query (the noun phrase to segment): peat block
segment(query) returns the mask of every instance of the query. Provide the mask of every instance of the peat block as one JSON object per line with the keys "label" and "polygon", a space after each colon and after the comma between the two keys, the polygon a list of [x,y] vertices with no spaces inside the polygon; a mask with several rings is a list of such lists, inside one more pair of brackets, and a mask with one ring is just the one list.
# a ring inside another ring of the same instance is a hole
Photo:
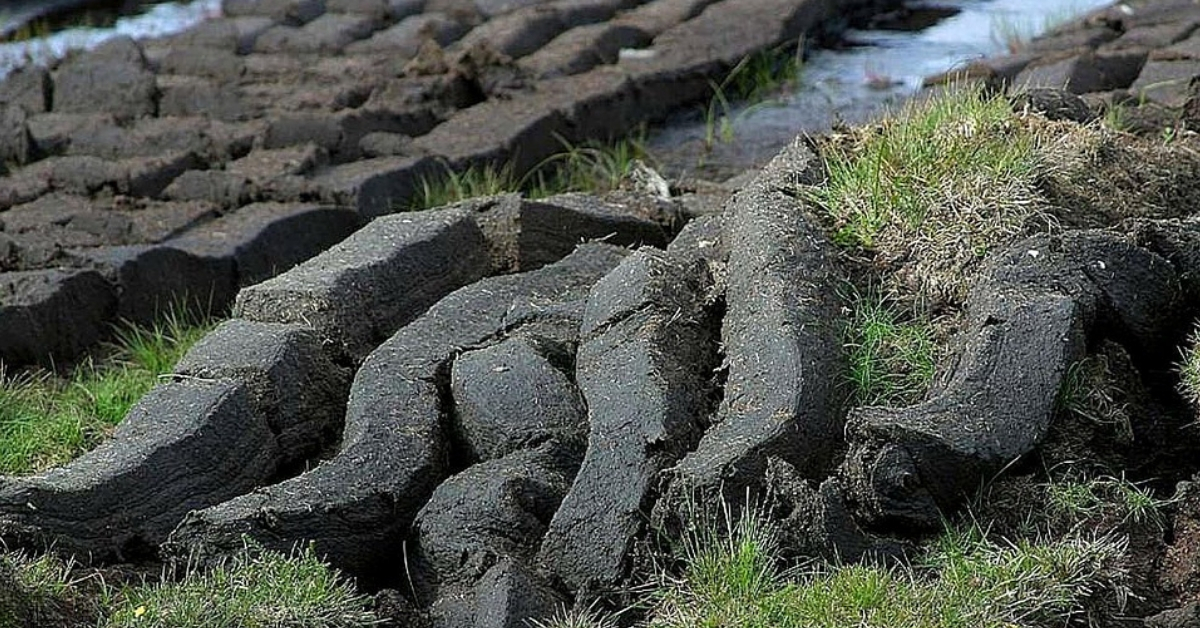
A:
{"label": "peat block", "polygon": [[1129,88],[1134,97],[1147,99],[1172,107],[1182,106],[1192,94],[1189,84],[1192,78],[1200,74],[1200,59],[1183,58],[1181,59],[1149,60],[1134,83]]}
{"label": "peat block", "polygon": [[337,207],[308,204],[257,203],[244,207],[189,232],[175,241],[177,245],[184,246],[194,253],[204,252],[206,256],[233,259],[236,264],[237,279],[239,286],[247,286],[267,280],[324,251],[356,231],[363,223],[361,216],[353,210]]}
{"label": "peat block", "polygon": [[273,22],[293,26],[300,26],[317,18],[326,11],[326,0],[222,0],[222,15],[234,18],[249,16],[270,18]]}
{"label": "peat block", "polygon": [[150,324],[174,307],[182,305],[195,312],[216,313],[226,312],[237,291],[235,259],[225,256],[214,256],[203,250],[193,252],[185,241],[176,244],[119,246],[77,250],[72,253],[80,262],[94,266],[118,289],[117,317],[140,324]]}
{"label": "peat block", "polygon": [[259,486],[275,472],[277,459],[276,440],[267,422],[253,411],[247,386],[239,381],[222,380],[213,382],[187,381],[162,384],[148,393],[119,425],[112,438],[73,462],[34,477],[0,477],[0,537],[19,546],[54,545],[55,549],[97,559],[135,560],[146,557],[189,511],[224,501]]}
{"label": "peat block", "polygon": [[532,620],[548,621],[560,614],[567,605],[567,600],[539,579],[535,573],[518,561],[502,557],[472,588],[437,600],[427,612],[431,628],[527,628]]}
{"label": "peat block", "polygon": [[230,319],[198,342],[176,365],[175,373],[186,378],[239,380],[245,382],[255,414],[264,418],[278,442],[279,467],[286,467],[314,456],[330,445],[341,432],[351,377],[350,369],[335,363],[327,353],[319,336],[310,329],[301,326]]}
{"label": "peat block", "polygon": [[21,106],[11,105],[0,105],[0,174],[5,174],[15,164],[23,164],[31,161],[34,147],[27,123],[28,115]]}
{"label": "peat block", "polygon": [[583,455],[583,439],[567,441],[549,441],[534,449],[521,450],[504,457],[475,465],[443,482],[417,515],[414,525],[414,542],[410,547],[410,556],[414,557],[413,576],[419,587],[435,587],[439,591],[472,586],[485,576],[487,570],[506,557],[528,565],[534,556],[547,526],[570,486]]}
{"label": "peat block", "polygon": [[927,401],[908,408],[863,407],[852,411],[846,433],[853,446],[843,467],[842,478],[861,516],[873,525],[928,530],[941,526],[942,513],[951,511],[1003,467],[1032,450],[1046,435],[1066,370],[1085,355],[1087,338],[1099,335],[1125,341],[1132,346],[1147,346],[1178,335],[1179,280],[1168,261],[1101,231],[1077,231],[1055,238],[1040,235],[1020,242],[988,260],[968,299],[969,324],[960,341],[964,349],[942,391]]}
{"label": "peat block", "polygon": [[1143,51],[1120,51],[1100,53],[1086,52],[1057,61],[1030,64],[1013,80],[1016,88],[1062,88],[1076,94],[1110,91],[1129,87],[1137,79],[1146,61],[1147,53]]}
{"label": "peat block", "polygon": [[494,273],[532,270],[562,258],[582,242],[593,240],[630,247],[645,245],[665,247],[670,240],[673,231],[682,220],[678,214],[658,207],[651,211],[642,211],[637,207],[596,197],[588,194],[569,193],[536,200],[527,199],[517,194],[504,194],[467,200],[452,206],[472,213],[487,240]]}
{"label": "peat block", "polygon": [[323,201],[355,208],[366,218],[371,219],[400,211],[415,197],[421,178],[434,174],[435,162],[427,156],[401,156],[373,158],[335,166],[314,174],[311,184]]}
{"label": "peat block", "polygon": [[669,255],[642,248],[598,283],[589,297],[577,359],[576,378],[588,404],[589,431],[588,448],[578,477],[551,523],[537,560],[575,592],[617,584],[626,574],[633,545],[644,530],[645,516],[657,498],[659,473],[676,462],[700,438],[712,391],[711,375],[717,364],[715,326],[704,301],[712,281],[705,264],[680,262]]}
{"label": "peat block", "polygon": [[0,273],[0,361],[9,366],[34,363],[50,366],[57,360],[69,359],[104,336],[111,318],[117,309],[117,297],[111,284],[95,271],[52,269]]}
{"label": "peat block", "polygon": [[463,212],[433,210],[379,218],[339,244],[282,275],[240,291],[235,309],[236,315],[265,322],[300,323],[313,326],[321,335],[338,343],[347,354],[361,360],[382,341],[449,292],[483,277],[489,268],[483,237],[471,216]]}
{"label": "peat block", "polygon": [[671,233],[659,222],[635,215],[622,207],[585,194],[563,194],[536,201],[526,201],[521,204],[519,245],[521,270],[530,270],[555,261],[571,251],[580,241],[602,240],[610,244],[632,246],[646,245],[665,248],[670,239]]}
{"label": "peat block", "polygon": [[122,119],[130,119],[156,114],[156,82],[139,45],[132,38],[122,37],[112,40],[85,54],[77,54],[61,64],[54,74],[53,103],[55,112],[78,113],[106,112]]}
{"label": "peat block", "polygon": [[468,30],[464,24],[440,13],[425,13],[406,17],[389,28],[379,31],[368,39],[350,44],[345,48],[348,53],[357,54],[386,52],[401,58],[411,58],[416,56],[422,44],[426,41],[431,40],[444,48],[462,37]]}
{"label": "peat block", "polygon": [[21,106],[29,114],[43,113],[49,109],[51,104],[52,82],[50,73],[46,68],[31,64],[27,64],[6,76],[4,80],[0,82],[0,104]]}
{"label": "peat block", "polygon": [[469,455],[477,461],[498,458],[552,437],[583,438],[587,430],[586,412],[582,397],[568,375],[552,364],[536,341],[522,338],[511,338],[488,348],[467,352],[455,360],[451,373],[451,385],[455,403],[454,426]]}
{"label": "peat block", "polygon": [[727,309],[721,328],[728,375],[716,421],[697,446],[672,471],[673,481],[668,498],[657,507],[655,518],[666,521],[680,515],[688,502],[716,503],[721,497],[731,504],[742,503],[748,489],[760,489],[770,458],[778,458],[794,466],[804,478],[825,478],[844,446],[841,407],[844,395],[837,383],[844,372],[845,359],[836,324],[840,313],[837,293],[846,280],[835,261],[836,255],[823,232],[807,216],[805,207],[789,193],[789,186],[811,180],[815,156],[796,141],[772,161],[756,180],[734,194],[726,207],[720,246],[728,247]]}
{"label": "peat block", "polygon": [[778,459],[771,459],[767,474],[767,482],[770,487],[771,502],[757,507],[770,511],[782,510],[785,514],[776,521],[781,551],[787,555],[801,560],[817,558],[835,563],[853,564],[862,561],[881,562],[890,558],[898,558],[904,555],[906,545],[872,534],[860,526],[846,500],[845,492],[838,478],[827,478],[818,485],[798,476],[792,466]]}

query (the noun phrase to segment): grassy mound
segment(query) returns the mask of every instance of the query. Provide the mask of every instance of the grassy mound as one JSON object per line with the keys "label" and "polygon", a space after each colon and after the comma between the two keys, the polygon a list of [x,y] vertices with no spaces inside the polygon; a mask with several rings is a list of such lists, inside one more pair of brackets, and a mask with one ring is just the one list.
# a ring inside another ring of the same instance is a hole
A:
{"label": "grassy mound", "polygon": [[1200,154],[1181,142],[1155,142],[1117,131],[1098,123],[1087,125],[1048,120],[1037,113],[1014,111],[1006,98],[986,94],[979,88],[962,88],[913,104],[875,125],[834,133],[819,144],[828,180],[801,192],[827,214],[834,241],[869,256],[892,296],[935,310],[961,305],[970,275],[987,253],[1035,232],[1070,227],[1108,227],[1130,217],[1176,217],[1200,204]]}

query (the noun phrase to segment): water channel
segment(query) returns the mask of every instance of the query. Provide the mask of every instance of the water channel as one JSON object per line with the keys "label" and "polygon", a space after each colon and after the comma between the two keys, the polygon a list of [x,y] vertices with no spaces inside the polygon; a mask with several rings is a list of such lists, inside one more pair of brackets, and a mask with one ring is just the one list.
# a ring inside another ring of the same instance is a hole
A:
{"label": "water channel", "polygon": [[[843,34],[845,47],[813,51],[804,61],[796,84],[789,92],[763,103],[713,107],[715,116],[707,115],[708,105],[680,113],[649,136],[648,149],[673,176],[692,174],[715,179],[763,164],[798,133],[821,134],[838,122],[859,124],[905,102],[919,90],[925,77],[944,72],[973,59],[1005,53],[1009,47],[1060,24],[1112,3],[1108,0],[940,0],[927,4],[911,3],[915,16],[930,15],[937,21],[916,31],[908,24],[870,30],[851,30]],[[723,116],[727,127],[721,128]]]}
{"label": "water channel", "polygon": [[[0,43],[0,79],[15,69],[29,63],[48,64],[63,57],[70,51],[91,49],[114,37],[127,36],[139,39],[165,36],[183,31],[206,19],[220,15],[221,0],[195,0],[190,2],[134,3],[135,10],[123,15],[116,15],[112,23],[97,27],[81,26],[58,29],[43,36]],[[27,24],[35,26],[44,15],[62,15],[53,10],[58,6],[81,6],[81,0],[11,0],[7,2],[0,1],[0,35],[17,32]]]}

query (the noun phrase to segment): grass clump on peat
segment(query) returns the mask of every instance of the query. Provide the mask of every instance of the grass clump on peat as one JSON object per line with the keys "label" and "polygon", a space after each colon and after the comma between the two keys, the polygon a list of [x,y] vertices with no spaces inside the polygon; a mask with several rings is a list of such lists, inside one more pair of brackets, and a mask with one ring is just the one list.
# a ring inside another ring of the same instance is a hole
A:
{"label": "grass clump on peat", "polygon": [[[1135,593],[1133,566],[1139,550],[1131,550],[1130,525],[1158,525],[1165,521],[1164,506],[1170,503],[1120,476],[1056,476],[1040,481],[1025,476],[1003,487],[1009,497],[981,502],[904,559],[888,563],[841,564],[815,561],[787,567],[781,557],[780,530],[768,518],[769,508],[749,507],[733,517],[726,507],[724,522],[698,525],[678,543],[679,569],[659,577],[640,605],[646,615],[635,625],[656,628],[843,628],[851,625],[896,628],[999,628],[1088,625],[1101,614],[1120,614]],[[547,624],[547,628],[603,628],[608,617],[572,616]],[[1028,525],[1011,526],[1014,517]]]}
{"label": "grass clump on peat", "polygon": [[899,273],[898,284],[913,287],[919,297],[934,305],[950,300],[960,301],[965,290],[962,279],[967,269],[994,247],[1024,232],[1031,221],[1043,216],[1045,202],[1036,185],[1041,162],[1036,131],[1021,122],[1003,98],[986,96],[979,88],[965,88],[912,105],[877,125],[831,137],[822,148],[827,174],[826,184],[806,189],[806,195],[826,211],[833,221],[833,238],[840,244],[874,251],[879,262]]}
{"label": "grass clump on peat", "polygon": [[460,172],[445,166],[442,173],[420,179],[420,188],[410,204],[410,210],[430,209],[472,198],[515,192],[521,192],[533,198],[540,198],[566,192],[584,192],[601,193],[616,189],[634,170],[639,161],[651,160],[639,135],[609,143],[586,142],[575,145],[560,138],[563,150],[543,160],[529,172],[522,175],[518,174],[512,164],[472,166]]}
{"label": "grass clump on peat", "polygon": [[852,389],[852,401],[857,405],[906,405],[918,402],[934,379],[938,354],[935,329],[927,316],[907,312],[901,304],[889,299],[878,289],[870,289],[862,293],[855,292],[848,297],[848,314],[843,331],[843,343],[847,350],[849,365],[848,379]]}
{"label": "grass clump on peat", "polygon": [[210,568],[188,567],[175,574],[166,571],[160,581],[119,584],[105,578],[101,570],[83,568],[48,554],[36,557],[20,552],[0,553],[0,628],[24,628],[28,626],[98,626],[108,628],[363,628],[383,623],[371,609],[370,598],[356,591],[352,582],[316,558],[312,549],[285,554],[249,547]]}
{"label": "grass clump on peat", "polygon": [[154,386],[160,375],[168,373],[187,350],[211,328],[211,324],[196,321],[181,313],[171,312],[160,322],[147,326],[126,325],[119,329],[105,356],[86,359],[64,377],[42,369],[13,374],[0,373],[0,474],[19,475],[37,472],[66,462],[95,446],[123,419],[133,405]]}
{"label": "grass clump on peat", "polygon": [[1006,97],[986,94],[981,86],[950,86],[946,92],[912,104],[874,125],[832,134],[819,145],[827,176],[821,185],[802,188],[801,193],[827,214],[833,239],[844,247],[867,252],[889,288],[905,294],[934,310],[962,305],[970,273],[988,253],[1036,231],[1068,227],[1106,227],[1130,218],[1179,218],[1200,203],[1200,153],[1183,142],[1150,141],[1117,131],[1102,125],[1049,120],[1033,111],[1015,111]]}
{"label": "grass clump on peat", "polygon": [[563,151],[546,159],[527,176],[527,186],[532,197],[543,197],[566,192],[581,192],[602,193],[617,189],[635,170],[639,162],[654,161],[646,151],[643,136],[637,135],[607,144],[591,142],[575,145],[562,140]]}
{"label": "grass clump on peat", "polygon": [[319,560],[311,548],[286,555],[250,547],[211,569],[189,568],[181,579],[129,588],[116,595],[117,600],[103,626],[107,628],[360,628],[381,623],[371,610],[369,597],[356,592],[353,583]]}
{"label": "grass clump on peat", "polygon": [[1106,518],[1122,523],[1130,522],[1136,524],[1149,523],[1163,530],[1168,525],[1163,509],[1173,500],[1157,498],[1147,487],[1131,482],[1123,476],[1101,475],[1089,478],[1066,478],[1046,483],[1044,487],[1046,498],[1046,517],[1052,521],[1083,522]]}
{"label": "grass clump on peat", "polygon": [[686,558],[684,572],[654,595],[648,625],[656,628],[717,627],[724,626],[838,628],[846,626],[887,626],[891,628],[1006,628],[1032,622],[1059,625],[1083,609],[1085,597],[1102,593],[1124,594],[1123,573],[1117,565],[1126,548],[1122,539],[1108,536],[1006,541],[989,539],[977,524],[954,525],[929,545],[912,566],[816,565],[797,570],[780,570],[770,526],[760,520],[749,524],[739,522],[726,539],[707,539]]}
{"label": "grass clump on peat", "polygon": [[1187,339],[1184,346],[1181,350],[1180,360],[1177,364],[1177,369],[1179,376],[1179,391],[1187,402],[1196,410],[1200,411],[1200,325],[1197,325]]}
{"label": "grass clump on peat", "polygon": [[495,195],[515,191],[520,187],[519,179],[515,176],[511,165],[499,167],[473,165],[462,171],[456,171],[446,166],[440,174],[421,178],[418,192],[411,202],[410,209],[419,210],[439,207],[471,198]]}
{"label": "grass clump on peat", "polygon": [[25,628],[29,626],[65,626],[94,625],[101,612],[106,599],[106,593],[102,579],[91,576],[76,576],[75,571],[76,565],[49,554],[33,556],[24,552],[0,552],[0,628]]}
{"label": "grass clump on peat", "polygon": [[[987,255],[1036,232],[1055,232],[1065,228],[1105,228],[1131,218],[1180,218],[1200,204],[1200,152],[1183,140],[1167,144],[1116,131],[1099,122],[1088,124],[1052,120],[1026,109],[1015,110],[1007,97],[986,94],[980,86],[959,86],[911,105],[871,126],[837,132],[818,142],[826,176],[819,185],[801,186],[796,192],[816,208],[834,242],[841,245],[858,272],[888,297],[888,301],[851,299],[845,343],[853,364],[851,375],[859,404],[891,404],[913,402],[930,382],[932,366],[924,359],[909,366],[903,358],[917,348],[930,348],[938,355],[966,300],[969,281]],[[1129,420],[1119,397],[1094,387],[1063,399],[1080,416],[1127,429]],[[922,373],[924,385],[909,376]]]}

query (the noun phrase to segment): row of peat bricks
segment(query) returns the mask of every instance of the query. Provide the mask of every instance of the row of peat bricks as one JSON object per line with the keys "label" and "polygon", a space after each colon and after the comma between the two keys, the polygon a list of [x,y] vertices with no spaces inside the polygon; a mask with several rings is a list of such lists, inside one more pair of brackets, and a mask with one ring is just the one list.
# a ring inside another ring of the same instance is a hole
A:
{"label": "row of peat bricks", "polygon": [[[952,371],[927,401],[908,408],[847,408],[838,292],[848,278],[833,246],[797,197],[796,186],[819,181],[820,164],[799,139],[729,200],[722,214],[694,219],[673,240],[662,225],[590,196],[571,195],[544,204],[509,195],[473,201],[438,210],[381,217],[325,253],[238,294],[233,317],[201,341],[100,447],[66,466],[29,478],[0,478],[0,537],[13,546],[46,546],[102,562],[160,555],[196,561],[226,556],[250,542],[284,552],[303,542],[368,587],[398,587],[411,605],[411,620],[438,626],[516,627],[621,589],[655,552],[656,535],[684,531],[708,510],[768,496],[786,553],[848,561],[904,553],[910,534],[935,530],[981,484],[1043,442],[1068,368],[1104,339],[1122,343],[1136,362],[1152,364],[1175,347],[1200,302],[1200,233],[1195,222],[1141,220],[1129,234],[1089,229],[1032,237],[988,258],[973,285]],[[536,223],[577,225],[573,233],[537,228]],[[576,246],[576,238],[601,234],[608,239]]]}
{"label": "row of peat bricks", "polygon": [[[116,318],[145,323],[180,301],[197,301],[213,311],[225,311],[237,292],[329,247],[373,218],[407,208],[423,177],[485,164],[527,170],[570,142],[620,137],[640,124],[707,96],[711,81],[751,54],[873,9],[876,1],[788,0],[524,0],[225,0],[223,14],[179,35],[141,42],[121,38],[47,68],[27,66],[0,83],[0,245],[0,361],[8,365],[68,361],[100,338]],[[650,53],[619,59],[622,48],[643,48]]]}

